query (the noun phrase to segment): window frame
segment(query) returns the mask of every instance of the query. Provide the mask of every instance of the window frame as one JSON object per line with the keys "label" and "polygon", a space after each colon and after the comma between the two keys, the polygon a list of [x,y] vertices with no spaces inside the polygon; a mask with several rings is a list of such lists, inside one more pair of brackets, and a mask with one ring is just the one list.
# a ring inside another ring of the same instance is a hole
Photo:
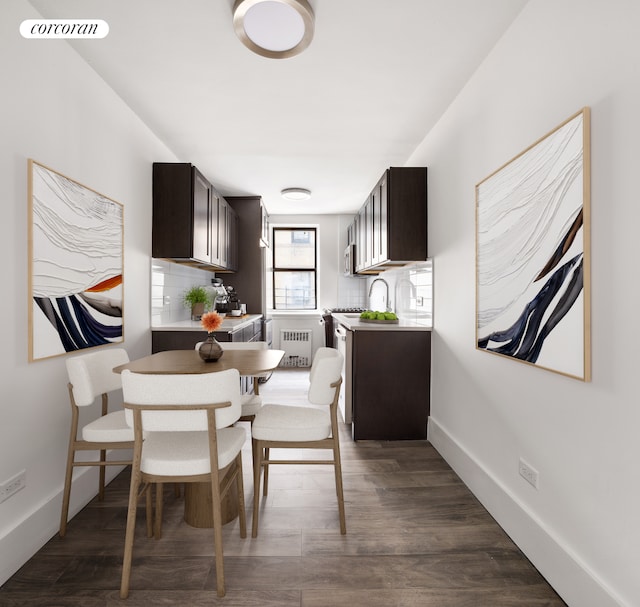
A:
{"label": "window frame", "polygon": [[[272,310],[278,312],[297,311],[308,312],[317,310],[318,302],[318,267],[319,255],[318,228],[314,226],[271,226],[271,252],[272,262],[271,266],[272,276]],[[276,264],[276,231],[285,232],[289,232],[302,231],[314,233],[314,261],[313,268],[303,267],[296,267],[278,268]],[[276,278],[277,274],[295,273],[293,272],[309,272],[313,273],[313,280],[314,296],[313,307],[278,308],[276,301],[277,297],[276,292]]]}

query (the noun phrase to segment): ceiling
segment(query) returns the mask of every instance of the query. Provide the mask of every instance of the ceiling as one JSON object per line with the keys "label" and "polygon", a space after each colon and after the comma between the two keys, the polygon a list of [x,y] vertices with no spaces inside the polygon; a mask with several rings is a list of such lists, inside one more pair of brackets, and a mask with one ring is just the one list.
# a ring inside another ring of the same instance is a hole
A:
{"label": "ceiling", "polygon": [[[106,39],[69,41],[76,50],[181,161],[194,163],[223,195],[261,195],[270,214],[351,213],[358,209],[387,166],[403,166],[528,0],[309,0],[315,12],[315,36],[309,48],[297,57],[277,60],[258,57],[240,43],[232,27],[232,0],[29,0],[44,18],[104,19],[110,26]],[[312,199],[302,202],[286,202],[279,193],[288,186],[311,189]]]}

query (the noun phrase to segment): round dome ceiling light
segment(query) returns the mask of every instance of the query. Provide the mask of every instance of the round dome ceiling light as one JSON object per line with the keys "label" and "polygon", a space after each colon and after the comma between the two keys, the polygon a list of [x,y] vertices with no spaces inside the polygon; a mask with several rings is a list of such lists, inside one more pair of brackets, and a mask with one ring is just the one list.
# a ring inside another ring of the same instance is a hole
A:
{"label": "round dome ceiling light", "polygon": [[301,188],[287,188],[282,190],[281,193],[282,197],[288,200],[295,201],[299,201],[306,200],[310,199],[311,195],[311,191],[307,189]]}
{"label": "round dome ceiling light", "polygon": [[259,55],[270,58],[285,58],[297,55],[309,46],[314,34],[314,16],[313,11],[307,0],[236,0],[233,9],[233,21],[235,32],[245,46]]}

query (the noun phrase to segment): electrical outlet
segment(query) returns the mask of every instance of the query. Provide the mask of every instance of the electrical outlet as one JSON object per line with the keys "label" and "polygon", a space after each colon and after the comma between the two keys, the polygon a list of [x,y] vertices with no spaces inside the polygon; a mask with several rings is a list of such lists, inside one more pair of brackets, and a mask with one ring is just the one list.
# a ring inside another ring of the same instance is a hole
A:
{"label": "electrical outlet", "polygon": [[539,475],[537,470],[532,467],[521,458],[519,461],[519,474],[536,489],[538,488],[538,481]]}
{"label": "electrical outlet", "polygon": [[0,503],[1,503],[22,489],[26,487],[26,471],[23,470],[0,485]]}

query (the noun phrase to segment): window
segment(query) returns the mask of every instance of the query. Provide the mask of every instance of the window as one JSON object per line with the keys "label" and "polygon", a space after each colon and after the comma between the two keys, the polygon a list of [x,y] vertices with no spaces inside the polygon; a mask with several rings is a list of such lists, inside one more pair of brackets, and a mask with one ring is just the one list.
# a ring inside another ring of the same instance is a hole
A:
{"label": "window", "polygon": [[279,228],[273,227],[273,309],[278,310],[315,310],[317,305],[316,291],[317,271],[316,228]]}

